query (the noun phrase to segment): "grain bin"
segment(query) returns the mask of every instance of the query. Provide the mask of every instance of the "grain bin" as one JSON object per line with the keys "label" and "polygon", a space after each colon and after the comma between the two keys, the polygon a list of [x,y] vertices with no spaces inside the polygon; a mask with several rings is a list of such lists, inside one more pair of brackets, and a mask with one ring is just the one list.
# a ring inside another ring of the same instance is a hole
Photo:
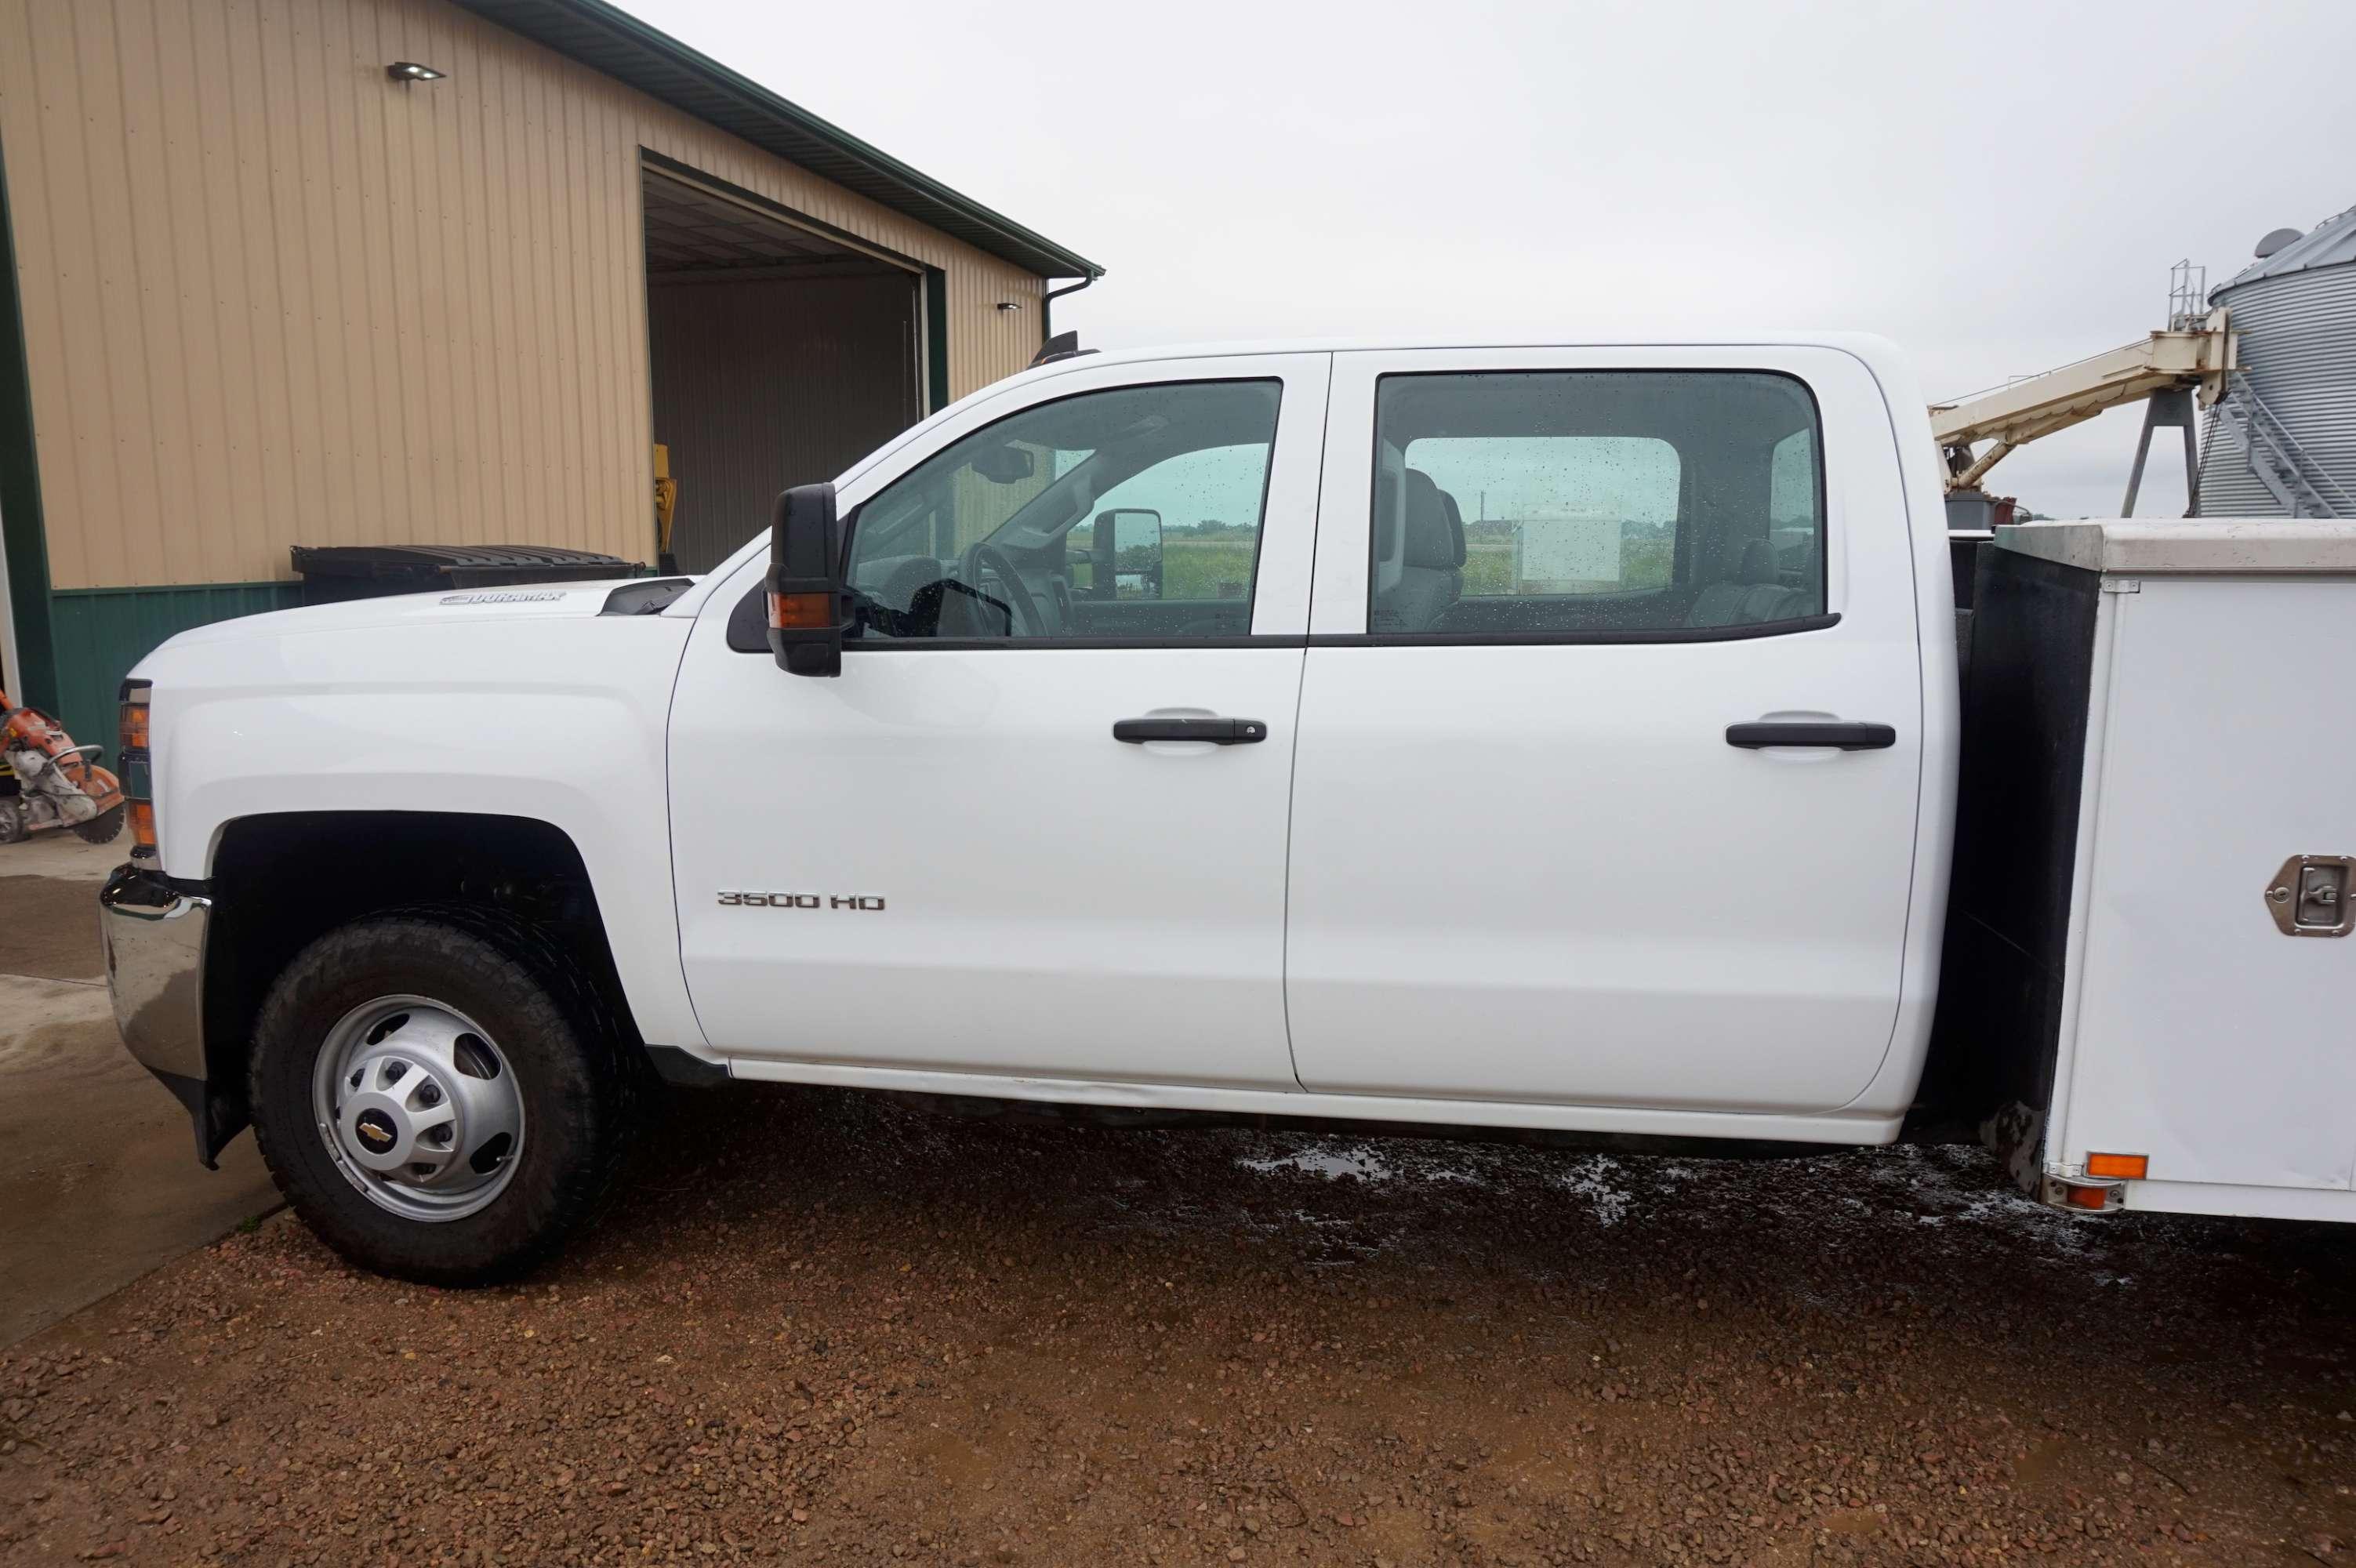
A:
{"label": "grain bin", "polygon": [[2238,340],[2239,370],[2210,415],[2200,468],[2197,516],[2356,517],[2356,209],[2348,209],[2306,231],[2276,231],[2260,242],[2254,264],[2211,293],[2211,303],[2223,306]]}

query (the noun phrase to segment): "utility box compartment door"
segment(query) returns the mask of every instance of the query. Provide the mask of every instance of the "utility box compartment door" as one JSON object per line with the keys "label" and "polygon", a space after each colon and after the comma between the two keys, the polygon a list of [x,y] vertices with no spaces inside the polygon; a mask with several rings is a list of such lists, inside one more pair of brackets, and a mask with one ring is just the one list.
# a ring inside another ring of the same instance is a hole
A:
{"label": "utility box compartment door", "polygon": [[2356,733],[2346,706],[2356,660],[2340,631],[2356,620],[2356,582],[2345,578],[2150,577],[2103,595],[2112,660],[2106,721],[2088,759],[2092,870],[2081,890],[2084,937],[2074,1040],[2056,1156],[2075,1165],[2090,1151],[2147,1154],[2153,1180],[2346,1190],[2356,1174],[2356,940],[2286,935],[2266,897],[2287,856],[2356,854]]}

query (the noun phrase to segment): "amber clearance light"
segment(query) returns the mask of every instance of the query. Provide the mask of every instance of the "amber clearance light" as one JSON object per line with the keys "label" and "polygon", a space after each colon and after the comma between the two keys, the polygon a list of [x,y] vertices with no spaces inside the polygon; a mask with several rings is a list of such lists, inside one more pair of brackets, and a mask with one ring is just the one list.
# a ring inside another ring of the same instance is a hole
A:
{"label": "amber clearance light", "polygon": [[125,682],[121,689],[120,703],[120,746],[123,752],[135,750],[145,751],[151,743],[149,727],[151,683],[144,682]]}
{"label": "amber clearance light", "polygon": [[769,626],[781,630],[819,630],[833,625],[833,596],[826,592],[784,594],[772,592],[768,595]]}
{"label": "amber clearance light", "polygon": [[133,834],[132,857],[145,861],[156,857],[157,846],[152,795],[152,772],[150,746],[152,682],[142,681],[125,681],[119,691],[120,744],[117,758],[120,785],[125,800],[125,814]]}

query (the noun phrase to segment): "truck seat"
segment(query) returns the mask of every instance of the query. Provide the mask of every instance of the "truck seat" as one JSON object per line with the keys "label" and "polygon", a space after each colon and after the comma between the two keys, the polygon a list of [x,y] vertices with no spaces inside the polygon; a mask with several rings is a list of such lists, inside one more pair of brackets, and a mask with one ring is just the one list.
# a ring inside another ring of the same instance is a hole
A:
{"label": "truck seat", "polygon": [[1799,618],[1808,613],[1810,596],[1801,589],[1785,586],[1779,581],[1773,548],[1766,540],[1751,540],[1743,545],[1738,568],[1732,578],[1704,586],[1686,618],[1688,628],[1704,628],[1757,624]]}
{"label": "truck seat", "polygon": [[1405,528],[1400,581],[1377,600],[1372,631],[1427,631],[1461,596],[1466,542],[1457,502],[1421,469],[1406,470]]}

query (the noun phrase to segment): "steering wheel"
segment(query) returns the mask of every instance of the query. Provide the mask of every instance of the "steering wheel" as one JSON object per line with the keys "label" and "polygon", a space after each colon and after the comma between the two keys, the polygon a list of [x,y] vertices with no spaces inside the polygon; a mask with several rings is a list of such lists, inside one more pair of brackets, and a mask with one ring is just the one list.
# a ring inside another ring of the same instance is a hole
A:
{"label": "steering wheel", "polygon": [[1002,551],[985,542],[978,542],[969,549],[964,577],[979,594],[980,568],[987,565],[1001,581],[1015,621],[1024,629],[1023,634],[1037,637],[1049,636],[1049,630],[1031,592]]}

